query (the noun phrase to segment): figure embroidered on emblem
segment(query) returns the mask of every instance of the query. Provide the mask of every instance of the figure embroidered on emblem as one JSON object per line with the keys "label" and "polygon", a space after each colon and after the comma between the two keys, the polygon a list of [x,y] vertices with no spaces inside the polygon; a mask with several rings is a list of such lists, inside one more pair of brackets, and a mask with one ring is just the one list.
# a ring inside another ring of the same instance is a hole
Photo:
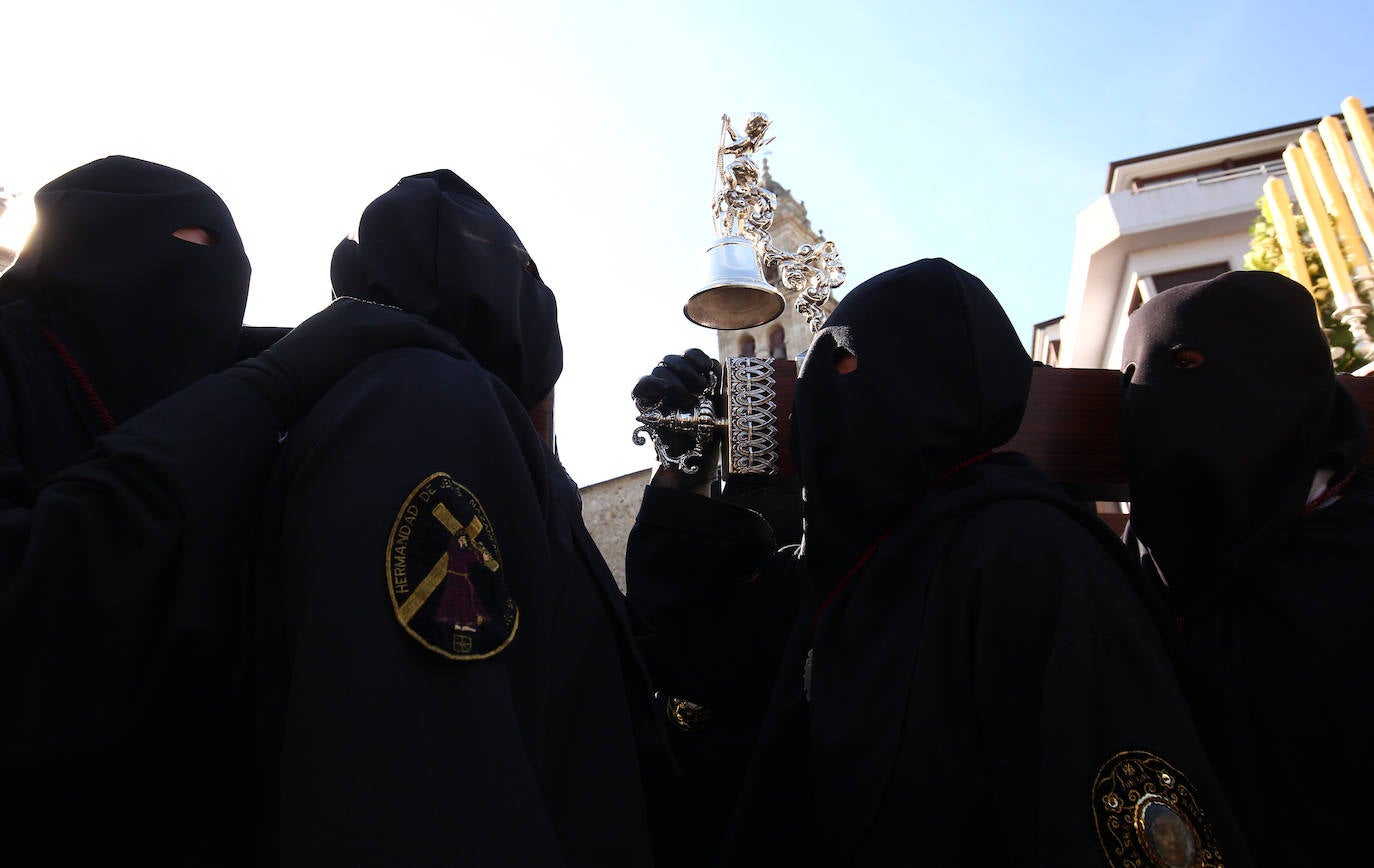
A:
{"label": "figure embroidered on emblem", "polygon": [[1095,823],[1101,848],[1112,868],[1137,868],[1142,865],[1163,868],[1222,868],[1223,858],[1210,826],[1187,779],[1165,760],[1145,751],[1124,751],[1110,758],[1098,772],[1092,794]]}
{"label": "figure embroidered on emblem", "polygon": [[388,541],[386,557],[388,587],[397,619],[406,633],[430,650],[453,660],[481,660],[500,652],[511,642],[519,625],[519,611],[505,581],[499,546],[489,517],[476,495],[443,472],[428,475],[408,496],[399,511]]}
{"label": "figure embroidered on emblem", "polygon": [[814,648],[808,649],[803,668],[803,688],[805,699],[809,702],[811,698],[810,694],[811,690],[812,662]]}

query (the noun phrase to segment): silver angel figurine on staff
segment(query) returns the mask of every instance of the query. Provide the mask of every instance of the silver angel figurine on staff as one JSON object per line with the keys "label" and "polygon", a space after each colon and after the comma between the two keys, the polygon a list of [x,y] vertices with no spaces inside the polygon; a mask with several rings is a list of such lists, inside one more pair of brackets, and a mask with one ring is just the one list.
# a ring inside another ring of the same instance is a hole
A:
{"label": "silver angel figurine on staff", "polygon": [[727,330],[751,328],[775,319],[786,309],[785,291],[797,292],[796,308],[815,332],[824,319],[823,306],[833,290],[844,282],[845,272],[833,242],[805,244],[793,253],[774,248],[770,232],[777,201],[776,195],[761,184],[762,174],[753,156],[774,139],[765,137],[771,121],[764,113],[753,113],[745,121],[742,134],[736,132],[728,116],[723,114],[716,164],[716,188],[712,209],[717,239],[707,250],[707,283],[685,303],[684,314],[693,322],[711,328]]}
{"label": "silver angel figurine on staff", "polygon": [[[776,249],[770,234],[778,197],[762,184],[763,175],[752,157],[774,139],[766,137],[770,122],[764,113],[752,113],[738,134],[727,116],[722,116],[712,213],[717,238],[707,251],[707,282],[683,307],[688,320],[718,330],[749,329],[774,320],[786,310],[788,292],[796,293],[795,306],[813,333],[821,328],[831,291],[842,284],[846,275],[832,241],[801,245],[794,253]],[[713,440],[719,437],[725,446],[722,457],[727,474],[778,476],[792,473],[786,430],[797,364],[792,360],[737,357],[724,360],[720,382],[713,377],[689,410],[666,412],[656,403],[649,406],[636,401],[638,427],[632,441],[642,446],[644,433],[652,439],[660,463],[688,474],[698,472]],[[677,453],[664,444],[663,433],[671,433],[676,443],[688,437],[693,445]]]}

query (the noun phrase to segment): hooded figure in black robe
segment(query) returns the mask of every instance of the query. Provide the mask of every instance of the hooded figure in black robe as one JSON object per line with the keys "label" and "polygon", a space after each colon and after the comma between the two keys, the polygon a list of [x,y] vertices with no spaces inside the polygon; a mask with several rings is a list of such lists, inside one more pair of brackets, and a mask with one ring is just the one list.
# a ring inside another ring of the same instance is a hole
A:
{"label": "hooded figure in black robe", "polygon": [[17,866],[129,860],[141,864],[243,864],[239,818],[246,815],[245,738],[240,700],[245,656],[245,593],[240,560],[284,428],[351,364],[381,347],[407,343],[441,346],[448,341],[418,318],[358,301],[329,309],[251,360],[235,364],[243,348],[269,333],[241,331],[250,267],[229,209],[209,187],[180,170],[116,155],[74,169],[36,191],[37,224],[17,263],[0,278],[0,606],[0,790],[0,863]]}
{"label": "hooded figure in black robe", "polygon": [[[1151,602],[1113,534],[1022,455],[994,451],[1014,435],[1025,408],[1032,365],[1003,310],[980,280],[945,261],[932,258],[880,274],[846,294],[813,341],[801,367],[792,411],[794,451],[804,492],[805,537],[789,571],[802,602],[772,687],[771,703],[717,865],[1156,865],[1247,864],[1245,851],[1191,724]],[[654,538],[664,524],[647,497],[630,553],[629,587],[663,642],[680,622],[671,607],[692,596]],[[721,568],[747,578],[760,564],[745,564],[745,523],[734,532],[736,561]],[[753,583],[776,581],[777,557]],[[747,691],[729,683],[714,690],[718,699]]]}
{"label": "hooded figure in black robe", "polygon": [[1374,769],[1369,737],[1374,722],[1374,588],[1374,478],[1359,461],[1369,442],[1364,412],[1338,381],[1307,290],[1279,274],[1252,271],[1228,273],[1209,281],[1177,287],[1150,300],[1131,316],[1124,344],[1123,428],[1132,502],[1127,541],[1139,550],[1148,573],[1166,583],[1168,600],[1183,634],[1182,675],[1206,746],[1259,864],[1279,866],[1362,864],[1370,861],[1360,834],[1364,783]]}
{"label": "hooded figure in black robe", "polygon": [[661,750],[647,680],[630,632],[624,600],[582,521],[578,491],[530,419],[530,411],[551,394],[563,366],[555,300],[516,233],[486,199],[446,169],[404,178],[364,209],[355,239],[337,246],[331,270],[335,291],[419,312],[454,335],[464,350],[456,359],[425,351],[388,352],[346,378],[292,433],[280,471],[279,545],[265,557],[282,646],[263,666],[284,676],[274,689],[281,731],[267,736],[281,763],[279,806],[281,853],[284,864],[642,866],[651,863],[643,771]]}

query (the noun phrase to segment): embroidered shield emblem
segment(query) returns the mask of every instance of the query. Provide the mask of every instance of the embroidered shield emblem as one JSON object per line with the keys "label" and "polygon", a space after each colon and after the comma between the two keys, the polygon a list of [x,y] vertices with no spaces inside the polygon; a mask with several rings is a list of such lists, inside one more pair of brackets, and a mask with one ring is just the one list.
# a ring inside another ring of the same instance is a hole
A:
{"label": "embroidered shield emblem", "polygon": [[1093,788],[1093,801],[1097,834],[1104,854],[1112,868],[1218,868],[1224,862],[1210,826],[1187,779],[1164,759],[1145,751],[1124,751],[1112,757],[1099,770]]}
{"label": "embroidered shield emblem", "polygon": [[493,656],[509,644],[518,627],[519,612],[507,589],[494,528],[475,495],[445,473],[434,473],[414,488],[398,513],[387,542],[386,563],[388,589],[398,621],[406,632],[426,647],[452,660],[474,660]]}

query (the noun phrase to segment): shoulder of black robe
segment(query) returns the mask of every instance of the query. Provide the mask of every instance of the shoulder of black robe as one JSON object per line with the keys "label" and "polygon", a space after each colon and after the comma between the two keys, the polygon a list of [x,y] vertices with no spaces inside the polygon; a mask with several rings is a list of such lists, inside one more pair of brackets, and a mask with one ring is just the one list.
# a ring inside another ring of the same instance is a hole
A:
{"label": "shoulder of black robe", "polygon": [[105,428],[97,414],[57,352],[43,339],[43,315],[28,301],[18,301],[0,306],[0,375],[4,378],[7,415],[3,454],[15,462],[28,482],[28,494],[21,496],[17,491],[9,496],[13,502],[29,502],[39,483],[55,472],[72,464],[88,451]]}
{"label": "shoulder of black robe", "polygon": [[[253,530],[250,512],[234,505],[256,502],[276,448],[277,421],[270,403],[239,380],[210,376],[91,442],[75,462],[34,482],[30,477],[32,441],[24,436],[0,448],[0,555],[6,568],[0,598],[0,648],[9,660],[0,683],[6,710],[0,728],[0,774],[6,791],[28,794],[0,818],[5,864],[68,864],[120,853],[146,864],[242,864],[236,831],[242,824],[244,774],[242,728],[236,700],[242,675],[243,578],[239,568],[239,550]],[[64,436],[73,450],[86,434],[79,424],[36,411],[41,405],[11,405],[5,395],[0,410],[7,432],[52,423],[52,435],[37,452],[52,461]],[[205,840],[222,842],[205,853]]]}
{"label": "shoulder of black robe", "polygon": [[290,331],[290,327],[258,326],[246,326],[241,327],[238,347],[234,357],[238,360],[252,358],[271,346],[278,340]]}
{"label": "shoulder of black robe", "polygon": [[[939,864],[981,864],[996,854],[1011,864],[1101,864],[1104,857],[1094,827],[1093,773],[1119,750],[1166,748],[1206,785],[1212,780],[1173,678],[1157,623],[1129,576],[1119,542],[1022,457],[986,455],[1012,436],[1024,410],[1031,365],[1000,306],[978,279],[941,260],[926,260],[880,275],[846,295],[814,342],[798,379],[793,431],[807,494],[805,551],[815,612],[789,642],[769,716],[725,851],[724,865],[777,859],[784,864],[823,864],[836,859],[888,865],[893,852]],[[972,644],[979,624],[1009,617],[1039,649],[977,654]],[[1138,720],[1118,716],[1115,693],[1131,691],[1131,677],[1155,686],[1163,701]],[[1022,684],[1023,705],[991,716],[968,694],[976,685]],[[1116,649],[1115,666],[1085,673],[1105,690],[1091,700],[1073,692],[1094,657],[1064,651],[1097,642]],[[1030,828],[997,810],[999,791],[1028,788],[1041,798]],[[988,740],[1011,740],[1024,731],[1034,736],[1012,756],[992,752]],[[1211,788],[1206,803],[1212,822],[1229,829],[1228,810]],[[875,434],[904,431],[893,450],[874,448]],[[1056,738],[1055,726],[1093,733],[1092,741]],[[1227,834],[1228,856],[1244,865],[1243,843]],[[843,355],[858,359],[852,374],[833,365]],[[1044,802],[1077,786],[1077,798]]]}
{"label": "shoulder of black robe", "polygon": [[[631,693],[622,670],[623,625],[607,597],[619,594],[608,571],[596,570],[568,502],[568,479],[537,435],[520,400],[482,366],[428,351],[406,350],[380,355],[342,380],[291,433],[281,479],[285,487],[275,568],[264,583],[282,589],[281,617],[289,663],[266,661],[289,679],[280,748],[282,858],[383,865],[470,861],[476,864],[643,866],[651,861]],[[451,566],[456,535],[474,527],[493,568],[471,565],[477,602],[464,604]],[[445,643],[465,634],[443,626],[469,611],[486,611],[496,621],[479,621],[471,654]],[[403,811],[405,833],[394,834],[397,808]]]}
{"label": "shoulder of black robe", "polygon": [[1360,827],[1361,782],[1374,772],[1374,757],[1366,736],[1374,722],[1374,697],[1366,687],[1374,673],[1374,586],[1366,578],[1374,556],[1374,473],[1362,465],[1335,501],[1308,513],[1293,526],[1282,549],[1265,562],[1246,569],[1246,597],[1188,622],[1183,643],[1188,654],[1182,671],[1201,734],[1261,865],[1358,864],[1365,861],[1363,839],[1349,830]]}
{"label": "shoulder of black robe", "polygon": [[[1186,775],[1229,864],[1249,864],[1246,849],[1195,732],[1158,626],[1131,575],[1132,565],[1106,525],[1074,503],[1022,456],[998,453],[955,475],[878,547],[860,574],[816,614],[794,635],[781,670],[768,723],[734,820],[722,864],[737,866],[779,857],[781,864],[821,864],[844,853],[858,854],[857,863],[1102,865],[1091,794],[1095,772],[1118,752],[1137,749],[1162,758]],[[809,654],[811,697],[804,695]],[[814,824],[799,826],[797,817],[814,816]],[[1039,804],[1038,812],[1011,806]]]}

